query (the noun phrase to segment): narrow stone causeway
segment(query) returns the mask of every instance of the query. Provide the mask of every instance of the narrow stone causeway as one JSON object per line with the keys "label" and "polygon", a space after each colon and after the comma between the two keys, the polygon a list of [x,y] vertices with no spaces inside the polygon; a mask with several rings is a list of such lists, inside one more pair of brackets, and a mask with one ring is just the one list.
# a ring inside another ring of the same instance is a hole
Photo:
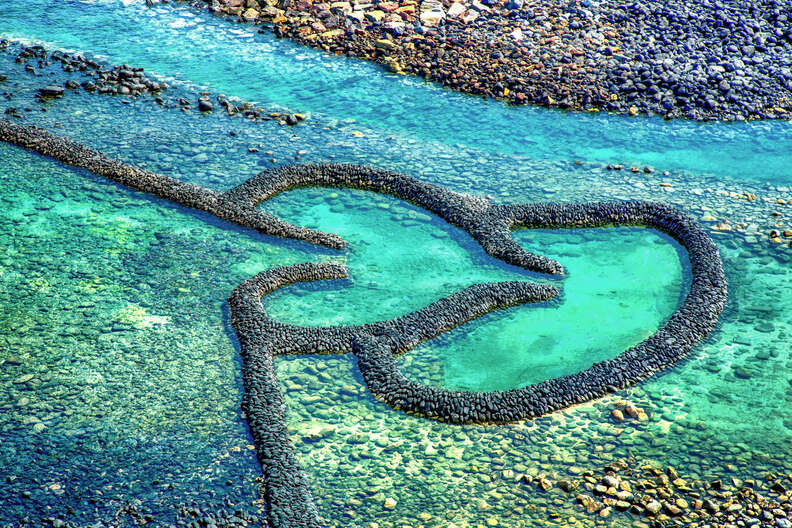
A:
{"label": "narrow stone causeway", "polygon": [[449,423],[504,423],[533,418],[627,387],[672,366],[713,330],[727,300],[727,285],[718,248],[693,218],[670,206],[652,202],[497,205],[485,199],[461,194],[396,173],[369,167],[342,164],[290,165],[262,172],[230,190],[219,193],[123,163],[77,143],[35,127],[22,126],[0,118],[0,140],[46,155],[67,164],[88,170],[133,189],[161,197],[269,235],[296,239],[339,249],[346,244],[339,236],[293,225],[257,209],[258,205],[279,193],[300,187],[315,186],[355,188],[393,195],[424,208],[467,232],[493,257],[531,271],[563,276],[564,267],[553,259],[527,252],[510,237],[512,228],[583,228],[624,225],[646,226],[668,233],[686,249],[691,263],[692,282],[687,297],[655,334],[610,360],[599,362],[578,373],[511,390],[485,393],[447,390],[414,382],[401,373],[394,358],[421,343],[491,311],[519,304],[550,301],[559,294],[555,286],[519,281],[477,284],[407,315],[390,320],[355,326],[307,327],[286,324],[268,317],[260,298],[290,283],[345,278],[346,267],[329,263],[308,263],[267,270],[241,283],[229,296],[232,324],[240,340],[245,391],[243,405],[263,471],[269,524],[278,528],[317,527],[321,524],[307,478],[298,463],[286,428],[284,399],[273,366],[276,355],[354,353],[365,383],[376,398],[397,410]]}

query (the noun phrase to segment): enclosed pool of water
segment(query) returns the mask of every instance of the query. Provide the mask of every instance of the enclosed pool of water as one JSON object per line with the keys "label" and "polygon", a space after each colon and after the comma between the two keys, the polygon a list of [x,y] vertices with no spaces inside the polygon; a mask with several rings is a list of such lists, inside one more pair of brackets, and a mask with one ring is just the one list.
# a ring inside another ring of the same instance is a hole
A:
{"label": "enclosed pool of water", "polygon": [[[145,2],[31,0],[4,4],[0,38],[90,54],[110,63],[139,66],[172,85],[163,95],[170,101],[206,90],[309,115],[296,128],[162,107],[145,97],[134,100],[77,91],[41,104],[32,97],[40,86],[69,78],[60,70],[32,77],[9,53],[0,52],[1,91],[13,93],[0,108],[17,107],[21,123],[40,125],[125,161],[217,190],[224,190],[267,168],[295,162],[354,162],[396,170],[439,185],[505,203],[642,199],[668,202],[699,219],[719,246],[729,284],[729,301],[716,332],[673,369],[622,392],[535,420],[500,426],[454,426],[399,413],[370,397],[353,358],[345,355],[279,357],[275,367],[286,398],[288,430],[326,526],[574,526],[631,525],[630,513],[591,518],[558,488],[547,493],[514,480],[513,473],[564,478],[626,458],[675,467],[689,479],[745,478],[792,472],[788,451],[792,441],[792,295],[792,247],[769,241],[769,231],[792,229],[792,128],[788,122],[728,124],[675,122],[517,108],[456,94],[416,80],[387,74],[369,65],[312,51],[181,5],[146,7]],[[242,411],[241,362],[225,299],[240,282],[265,269],[308,261],[345,263],[349,279],[293,285],[265,297],[264,306],[277,320],[310,326],[365,323],[400,316],[480,281],[529,280],[555,284],[562,292],[556,301],[496,311],[424,344],[398,359],[408,378],[446,388],[485,391],[518,387],[580,370],[622,352],[654,332],[678,306],[690,284],[687,254],[672,239],[651,229],[517,230],[514,238],[527,249],[559,260],[569,272],[562,278],[530,273],[492,259],[463,231],[408,203],[367,191],[301,188],[259,205],[287,221],[343,235],[349,247],[338,251],[260,235],[3,143],[0,147],[0,468],[0,526],[61,516],[83,525],[116,516],[119,524],[130,522],[129,508],[145,511],[155,525],[171,522],[182,504],[234,505],[255,515],[262,511],[260,471]],[[615,422],[610,412],[620,400],[645,408],[649,420]],[[606,170],[607,163],[654,168],[652,173]]]}

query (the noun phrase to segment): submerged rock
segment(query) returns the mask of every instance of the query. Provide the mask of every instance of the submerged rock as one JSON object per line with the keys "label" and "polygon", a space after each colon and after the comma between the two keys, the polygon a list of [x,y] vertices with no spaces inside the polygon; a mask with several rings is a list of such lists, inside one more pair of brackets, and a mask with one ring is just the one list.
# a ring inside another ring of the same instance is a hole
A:
{"label": "submerged rock", "polygon": [[14,379],[13,382],[15,384],[22,384],[27,383],[27,382],[32,380],[35,376],[35,374],[25,374]]}
{"label": "submerged rock", "polygon": [[38,89],[40,94],[44,97],[56,97],[63,96],[65,91],[63,86],[56,85],[49,85]]}
{"label": "submerged rock", "polygon": [[213,106],[211,102],[207,99],[202,98],[198,100],[198,107],[199,111],[204,112],[210,112],[213,110]]}
{"label": "submerged rock", "polygon": [[742,366],[737,366],[733,368],[734,375],[738,378],[743,379],[749,379],[752,377],[752,373],[746,368]]}

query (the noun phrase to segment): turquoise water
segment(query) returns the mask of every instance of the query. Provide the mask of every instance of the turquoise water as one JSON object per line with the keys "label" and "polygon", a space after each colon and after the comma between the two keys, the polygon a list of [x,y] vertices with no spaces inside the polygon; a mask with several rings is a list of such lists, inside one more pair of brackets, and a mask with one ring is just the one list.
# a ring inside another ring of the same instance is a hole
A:
{"label": "turquoise water", "polygon": [[425,345],[415,353],[403,356],[408,376],[421,379],[428,369],[424,363],[438,357],[445,358],[439,384],[459,390],[504,390],[574,373],[596,362],[615,357],[615,351],[625,350],[654,333],[662,321],[671,314],[681,301],[680,296],[687,292],[682,267],[686,255],[666,238],[646,229],[613,228],[609,229],[565,232],[540,231],[519,233],[518,240],[526,247],[564,262],[569,275],[563,284],[564,292],[561,304],[555,310],[533,309],[514,310],[481,322],[473,329],[461,328]]}
{"label": "turquoise water", "polygon": [[[276,107],[311,113],[308,121],[294,128],[169,110],[146,102],[78,93],[41,105],[31,99],[37,87],[65,74],[28,76],[9,54],[0,53],[0,71],[9,77],[1,88],[16,95],[0,105],[22,108],[22,122],[39,124],[137,164],[222,190],[265,168],[296,161],[353,161],[395,169],[435,183],[505,202],[648,198],[674,203],[712,228],[727,219],[734,230],[712,232],[723,254],[731,297],[718,331],[676,368],[630,390],[538,420],[501,427],[454,427],[402,415],[370,398],[350,357],[297,357],[277,361],[295,446],[327,525],[472,526],[494,519],[498,526],[630,524],[627,515],[591,520],[559,491],[541,495],[502,476],[503,471],[563,476],[629,456],[677,465],[689,478],[792,472],[786,456],[792,437],[792,358],[790,350],[792,247],[768,241],[769,228],[789,229],[792,207],[775,201],[792,199],[792,134],[789,123],[699,124],[549,112],[466,97],[339,57],[329,57],[177,5],[146,9],[142,2],[32,2],[4,4],[0,36],[42,42],[144,67],[174,84],[166,98],[194,97],[198,86]],[[13,478],[0,480],[0,525],[74,508],[86,524],[127,500],[138,499],[160,521],[171,519],[176,504],[195,500],[208,505],[227,497],[256,512],[258,470],[240,409],[240,363],[224,300],[236,284],[263,269],[306,261],[333,260],[350,266],[350,279],[285,288],[263,300],[272,316],[305,324],[356,323],[401,315],[478,281],[523,279],[551,281],[563,290],[559,301],[489,314],[399,358],[411,378],[454,388],[502,389],[568,373],[615,355],[653,331],[676,306],[687,285],[686,257],[665,235],[642,229],[516,232],[519,243],[562,261],[570,275],[562,280],[527,273],[492,260],[461,231],[399,200],[363,192],[313,189],[288,192],[260,206],[293,221],[339,233],[351,242],[347,250],[334,251],[249,233],[200,214],[137,194],[7,145],[0,145],[0,279],[3,283],[0,317],[0,467]],[[618,400],[629,400],[648,410],[649,422],[613,423],[609,411]],[[654,174],[604,171],[607,162],[656,166]],[[85,509],[86,500],[100,498],[112,504]],[[397,499],[396,509],[383,508],[385,498]]]}
{"label": "turquoise water", "polygon": [[[440,384],[456,389],[485,390],[509,389],[574,372],[615,355],[651,335],[678,305],[687,288],[682,267],[686,253],[668,238],[646,229],[613,228],[600,230],[518,231],[515,236],[525,247],[564,262],[567,272],[561,302],[526,306],[500,313],[456,330],[404,356],[407,375],[422,379],[431,365],[444,371]],[[339,234],[348,241],[352,249],[339,260],[349,267],[351,277],[343,289],[314,284],[285,287],[264,300],[271,316],[294,324],[315,325],[366,323],[396,317],[478,282],[531,278],[547,281],[547,277],[528,274],[498,263],[456,229],[418,209],[394,199],[360,191],[332,191],[310,189],[285,193],[268,204],[265,209],[296,224]],[[407,296],[401,294],[409,284],[414,290]]]}
{"label": "turquoise water", "polygon": [[792,130],[787,122],[719,125],[623,118],[611,116],[579,115],[523,108],[516,111],[501,104],[455,94],[419,80],[382,73],[373,66],[341,57],[333,57],[276,39],[269,34],[258,34],[256,26],[228,25],[185,7],[159,6],[147,9],[144,1],[88,0],[47,1],[35,0],[31,2],[5,2],[0,32],[8,37],[39,40],[52,46],[90,52],[106,57],[116,64],[129,63],[190,83],[265,104],[274,104],[321,115],[323,119],[369,129],[371,133],[443,144],[452,148],[471,148],[488,153],[512,155],[522,160],[581,160],[655,165],[664,169],[680,169],[768,181],[792,177],[785,153],[792,144]]}

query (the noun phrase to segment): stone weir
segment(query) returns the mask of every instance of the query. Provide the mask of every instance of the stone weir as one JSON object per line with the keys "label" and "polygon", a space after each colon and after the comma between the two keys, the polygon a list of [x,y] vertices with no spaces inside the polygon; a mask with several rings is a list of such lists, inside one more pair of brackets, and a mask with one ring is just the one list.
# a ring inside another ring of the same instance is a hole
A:
{"label": "stone weir", "polygon": [[269,235],[297,239],[334,248],[346,245],[339,236],[293,225],[257,209],[258,205],[279,193],[299,187],[320,186],[358,188],[393,195],[427,209],[470,234],[491,256],[531,271],[563,276],[563,266],[554,260],[525,251],[510,237],[512,228],[580,228],[625,225],[647,226],[667,233],[686,248],[691,265],[692,282],[686,299],[655,334],[610,360],[597,363],[578,373],[511,390],[482,393],[447,390],[414,382],[400,373],[395,358],[418,344],[488,312],[518,304],[549,301],[559,294],[555,286],[518,281],[478,284],[440,300],[420,310],[396,319],[358,326],[309,327],[290,325],[269,318],[262,305],[261,297],[290,283],[347,277],[346,267],[328,263],[309,263],[267,270],[240,284],[229,297],[232,323],[240,340],[244,363],[245,409],[264,475],[269,524],[276,527],[318,527],[320,523],[307,478],[298,465],[287,431],[283,395],[274,371],[274,357],[285,354],[354,353],[366,384],[374,396],[395,409],[449,423],[503,423],[536,417],[625,388],[673,365],[713,330],[727,300],[727,285],[718,248],[693,218],[668,205],[649,202],[499,205],[482,198],[461,194],[396,173],[362,166],[335,164],[286,166],[263,172],[222,194],[110,159],[101,153],[38,128],[21,126],[0,118],[0,139],[95,173],[126,186],[200,210]]}

